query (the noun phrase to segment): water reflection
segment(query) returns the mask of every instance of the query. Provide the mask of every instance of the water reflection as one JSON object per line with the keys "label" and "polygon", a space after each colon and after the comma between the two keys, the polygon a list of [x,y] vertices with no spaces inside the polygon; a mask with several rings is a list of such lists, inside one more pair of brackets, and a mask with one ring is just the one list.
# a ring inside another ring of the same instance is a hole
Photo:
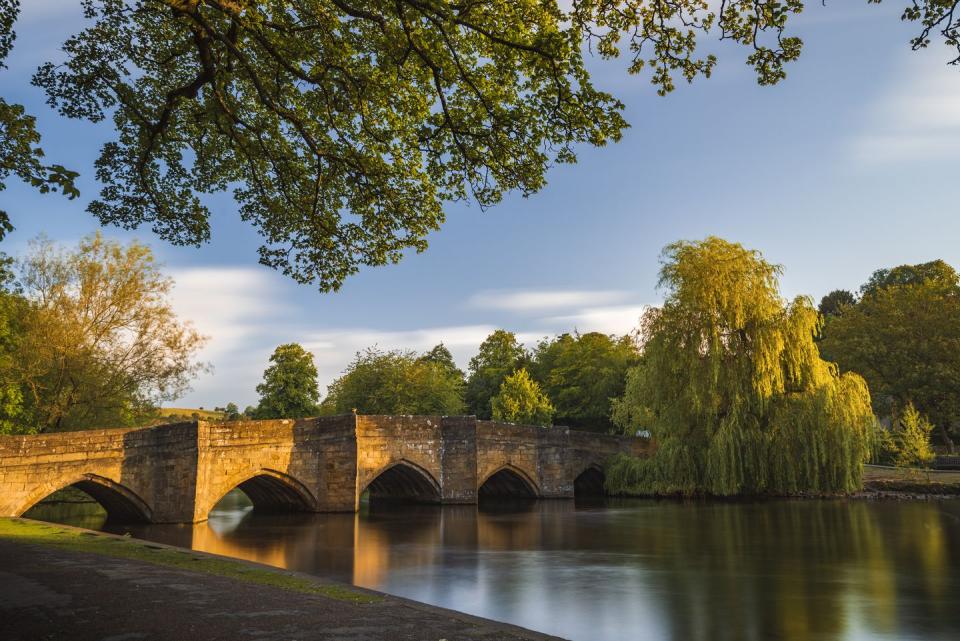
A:
{"label": "water reflection", "polygon": [[787,501],[756,503],[690,503],[627,501],[587,504],[559,501],[473,506],[367,506],[358,514],[257,516],[236,494],[212,513],[210,522],[193,526],[145,526],[122,528],[137,536],[338,578],[345,581],[583,641],[631,639],[724,640],[896,639],[951,640],[960,638],[960,502]]}

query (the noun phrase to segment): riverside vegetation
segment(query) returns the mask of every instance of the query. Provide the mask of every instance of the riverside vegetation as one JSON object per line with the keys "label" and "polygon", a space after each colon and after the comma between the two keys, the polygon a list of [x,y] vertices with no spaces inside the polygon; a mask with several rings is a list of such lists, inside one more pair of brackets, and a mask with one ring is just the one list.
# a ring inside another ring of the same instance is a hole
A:
{"label": "riverside vegetation", "polygon": [[[862,486],[862,463],[871,460],[905,467],[926,466],[934,457],[934,446],[950,449],[960,406],[960,323],[960,277],[942,261],[878,271],[858,296],[834,292],[823,298],[819,311],[807,297],[783,301],[778,284],[781,268],[740,245],[711,237],[702,241],[673,243],[664,250],[660,282],[666,300],[645,313],[636,332],[622,336],[575,332],[542,339],[530,350],[506,329],[486,337],[464,373],[443,343],[427,351],[366,349],[320,395],[313,355],[295,342],[278,346],[258,388],[260,402],[242,411],[233,403],[203,414],[209,418],[290,418],[339,413],[476,415],[483,419],[650,435],[658,447],[647,461],[621,457],[607,464],[607,489],[621,494],[829,494],[854,492]],[[162,420],[159,403],[176,399],[204,366],[194,358],[204,339],[173,314],[168,295],[173,282],[162,275],[148,248],[135,242],[124,246],[96,235],[70,250],[42,241],[18,261],[6,260],[0,303],[1,433],[30,433],[109,426],[140,425]],[[876,323],[904,301],[923,301],[923,313],[898,316],[896,326]],[[927,339],[903,340],[909,332]]]}
{"label": "riverside vegetation", "polygon": [[[628,73],[645,74],[661,95],[714,70],[718,58],[701,50],[708,33],[742,44],[760,85],[778,84],[804,45],[789,29],[804,1],[729,0],[718,8],[700,0],[498,3],[477,11],[473,4],[388,2],[373,12],[346,3],[311,0],[282,6],[253,1],[93,0],[82,2],[82,23],[61,47],[63,61],[41,63],[32,80],[61,118],[113,123],[94,167],[101,190],[86,209],[102,223],[134,228],[144,224],[173,244],[199,245],[211,239],[209,196],[231,189],[241,218],[264,237],[258,260],[300,282],[335,291],[362,266],[397,263],[409,249],[423,252],[451,202],[470,200],[489,207],[513,190],[527,195],[543,189],[550,165],[576,162],[578,147],[619,141],[628,125],[620,99],[593,86],[584,50],[607,60],[629,56]],[[700,244],[674,245],[678,270],[663,281],[681,304],[725,313],[699,328],[682,324],[696,320],[668,307],[649,313],[639,335],[563,334],[528,351],[505,329],[488,336],[464,376],[442,345],[427,353],[363,351],[321,401],[310,354],[293,343],[277,348],[257,407],[224,411],[228,418],[353,411],[454,413],[602,430],[651,431],[662,444],[654,463],[618,463],[615,486],[687,492],[845,491],[857,484],[859,463],[869,455],[866,402],[896,434],[880,448],[891,461],[919,437],[900,420],[909,405],[932,424],[937,444],[951,450],[960,411],[960,291],[956,272],[942,261],[879,270],[858,296],[840,290],[822,304],[823,328],[808,300],[781,301],[763,260],[737,275],[753,281],[695,285],[679,266],[686,254],[721,242],[712,238]],[[67,254],[42,247],[0,273],[0,433],[31,433],[156,421],[156,407],[178,398],[203,365],[194,359],[204,339],[174,317],[167,299],[171,282],[161,276],[148,249],[136,242],[124,247],[95,236]],[[12,176],[39,191],[78,197],[78,172],[46,159],[36,119],[25,107],[0,99],[0,191]],[[957,49],[960,0],[920,0],[906,5],[901,18],[917,26],[912,48],[924,49],[936,38]],[[21,0],[0,0],[0,72],[14,47]],[[693,303],[683,292],[709,293],[711,286],[723,299]],[[0,240],[13,230],[11,212],[0,211]],[[682,348],[677,360],[656,352],[669,343]],[[703,462],[711,481],[693,470]],[[928,458],[912,447],[911,461]],[[696,335],[709,342],[680,344]],[[667,376],[658,390],[653,373]]]}

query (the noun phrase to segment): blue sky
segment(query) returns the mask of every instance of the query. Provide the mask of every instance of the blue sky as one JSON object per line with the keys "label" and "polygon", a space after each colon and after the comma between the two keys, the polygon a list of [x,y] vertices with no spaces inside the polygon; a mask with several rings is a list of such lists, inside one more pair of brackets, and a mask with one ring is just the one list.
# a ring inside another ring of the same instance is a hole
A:
{"label": "blue sky", "polygon": [[[498,326],[512,329],[531,345],[538,337],[572,329],[629,332],[644,307],[662,298],[655,286],[660,249],[670,241],[718,235],[762,251],[767,258],[784,266],[783,294],[820,296],[835,288],[856,289],[875,268],[939,258],[960,266],[960,217],[956,216],[954,159],[960,142],[960,70],[945,65],[950,52],[943,46],[915,54],[907,46],[914,28],[899,21],[900,4],[811,3],[794,28],[806,43],[802,58],[788,68],[788,79],[775,87],[758,87],[739,47],[711,43],[721,59],[713,78],[681,86],[667,98],[659,98],[644,77],[628,77],[620,63],[591,62],[597,84],[622,98],[631,127],[620,143],[600,149],[582,148],[579,164],[553,169],[546,189],[530,198],[511,196],[485,213],[474,206],[450,206],[446,226],[430,238],[430,249],[395,266],[364,269],[335,294],[322,294],[257,264],[258,236],[240,220],[229,196],[210,199],[215,215],[212,242],[200,249],[172,247],[143,230],[103,229],[108,236],[148,241],[177,282],[173,300],[179,313],[211,338],[201,357],[214,366],[177,405],[210,407],[232,401],[242,405],[256,402],[255,388],[273,348],[282,342],[300,341],[314,352],[324,388],[362,347],[426,349],[443,340],[463,367],[487,333]],[[5,98],[24,103],[38,118],[48,158],[82,172],[80,200],[43,196],[13,181],[0,199],[17,228],[1,249],[16,256],[39,233],[69,244],[99,228],[84,206],[97,192],[92,165],[110,127],[60,119],[45,105],[41,91],[29,86],[29,77],[40,62],[59,59],[59,44],[82,22],[78,0],[26,0],[2,89]]]}

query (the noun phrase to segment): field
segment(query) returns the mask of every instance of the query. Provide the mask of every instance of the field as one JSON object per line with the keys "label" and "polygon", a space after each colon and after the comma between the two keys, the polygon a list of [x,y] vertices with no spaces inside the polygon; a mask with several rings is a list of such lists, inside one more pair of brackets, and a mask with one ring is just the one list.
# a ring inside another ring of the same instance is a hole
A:
{"label": "field", "polygon": [[167,408],[159,408],[157,411],[158,416],[164,418],[182,418],[188,420],[195,414],[202,420],[225,420],[225,413],[221,411],[208,410],[197,408]]}

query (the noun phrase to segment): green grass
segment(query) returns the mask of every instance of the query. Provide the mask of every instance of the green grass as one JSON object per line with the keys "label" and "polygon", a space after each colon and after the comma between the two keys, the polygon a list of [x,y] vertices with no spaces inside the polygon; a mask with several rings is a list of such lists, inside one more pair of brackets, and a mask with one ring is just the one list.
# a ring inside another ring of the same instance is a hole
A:
{"label": "green grass", "polygon": [[264,585],[302,593],[319,595],[338,600],[362,604],[381,602],[381,597],[353,590],[347,586],[321,583],[315,580],[265,568],[260,568],[228,559],[196,554],[188,550],[165,547],[134,539],[113,537],[78,529],[67,528],[54,524],[11,518],[0,518],[0,538],[24,544],[43,545],[69,551],[97,554],[118,558],[131,559],[171,567],[231,578],[255,584]]}

